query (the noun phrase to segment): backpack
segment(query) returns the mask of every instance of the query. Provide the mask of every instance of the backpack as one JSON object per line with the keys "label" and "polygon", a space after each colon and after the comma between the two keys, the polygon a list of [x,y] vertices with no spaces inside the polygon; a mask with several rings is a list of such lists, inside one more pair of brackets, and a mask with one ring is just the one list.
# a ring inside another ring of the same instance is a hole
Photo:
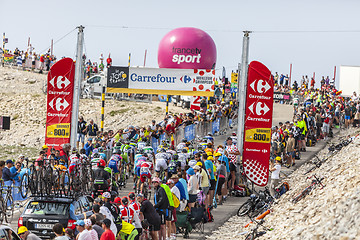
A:
{"label": "backpack", "polygon": [[168,172],[174,174],[178,173],[177,172],[177,165],[176,161],[172,160],[169,164],[168,168]]}
{"label": "backpack", "polygon": [[180,204],[180,202],[176,195],[173,193],[172,194],[174,206],[174,208],[178,208]]}
{"label": "backpack", "polygon": [[277,144],[277,153],[280,153],[284,151],[285,147],[283,143],[279,141]]}

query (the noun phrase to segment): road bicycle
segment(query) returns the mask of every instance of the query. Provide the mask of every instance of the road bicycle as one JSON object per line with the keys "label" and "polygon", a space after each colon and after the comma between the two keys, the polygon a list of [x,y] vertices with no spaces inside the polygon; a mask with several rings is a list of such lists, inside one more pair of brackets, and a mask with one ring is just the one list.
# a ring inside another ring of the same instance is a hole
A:
{"label": "road bicycle", "polygon": [[[271,231],[274,229],[272,228],[268,228],[263,225],[265,221],[262,219],[261,219],[258,221],[257,221],[254,219],[249,215],[248,215],[251,221],[251,223],[255,223],[256,224],[250,231],[246,231],[239,234],[241,235],[248,234],[245,236],[245,240],[252,240],[264,235],[267,231]],[[263,230],[258,230],[261,229]]]}
{"label": "road bicycle", "polygon": [[321,188],[319,189],[322,189],[326,186],[324,186],[321,181],[325,178],[320,178],[320,179],[315,175],[312,176],[307,178],[308,179],[312,177],[316,178],[312,180],[311,184],[307,187],[301,192],[295,196],[292,200],[293,203],[295,204],[301,200],[302,199],[306,197],[317,185],[321,185]]}

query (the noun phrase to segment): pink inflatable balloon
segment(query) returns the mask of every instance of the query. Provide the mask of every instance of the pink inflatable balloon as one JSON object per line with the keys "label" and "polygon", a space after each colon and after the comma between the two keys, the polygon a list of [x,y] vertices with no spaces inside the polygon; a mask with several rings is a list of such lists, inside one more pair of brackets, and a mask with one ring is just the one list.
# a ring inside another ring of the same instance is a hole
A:
{"label": "pink inflatable balloon", "polygon": [[158,50],[158,64],[160,68],[171,68],[194,69],[210,69],[215,67],[216,61],[216,47],[212,38],[205,32],[197,28],[185,27],[183,28],[178,28],[171,31],[164,36],[160,42]]}

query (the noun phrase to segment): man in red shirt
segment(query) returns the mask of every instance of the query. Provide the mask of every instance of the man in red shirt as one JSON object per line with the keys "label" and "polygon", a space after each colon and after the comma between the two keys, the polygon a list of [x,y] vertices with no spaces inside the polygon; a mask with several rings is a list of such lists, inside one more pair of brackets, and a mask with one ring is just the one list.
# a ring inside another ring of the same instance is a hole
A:
{"label": "man in red shirt", "polygon": [[109,219],[104,219],[102,223],[102,227],[105,231],[101,236],[100,240],[115,240],[115,236],[113,232],[110,230],[111,222]]}
{"label": "man in red shirt", "polygon": [[107,68],[109,68],[112,64],[112,60],[110,56],[110,52],[109,55],[107,59]]}
{"label": "man in red shirt", "polygon": [[169,136],[175,133],[175,118],[171,123],[166,126],[166,131]]}

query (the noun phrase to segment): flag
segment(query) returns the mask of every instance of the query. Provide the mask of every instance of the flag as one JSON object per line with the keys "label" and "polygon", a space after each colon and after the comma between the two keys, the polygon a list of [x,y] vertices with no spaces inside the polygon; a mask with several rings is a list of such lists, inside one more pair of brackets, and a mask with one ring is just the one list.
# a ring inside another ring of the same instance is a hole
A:
{"label": "flag", "polygon": [[10,54],[4,54],[4,61],[7,62],[13,62],[14,58],[14,55]]}

